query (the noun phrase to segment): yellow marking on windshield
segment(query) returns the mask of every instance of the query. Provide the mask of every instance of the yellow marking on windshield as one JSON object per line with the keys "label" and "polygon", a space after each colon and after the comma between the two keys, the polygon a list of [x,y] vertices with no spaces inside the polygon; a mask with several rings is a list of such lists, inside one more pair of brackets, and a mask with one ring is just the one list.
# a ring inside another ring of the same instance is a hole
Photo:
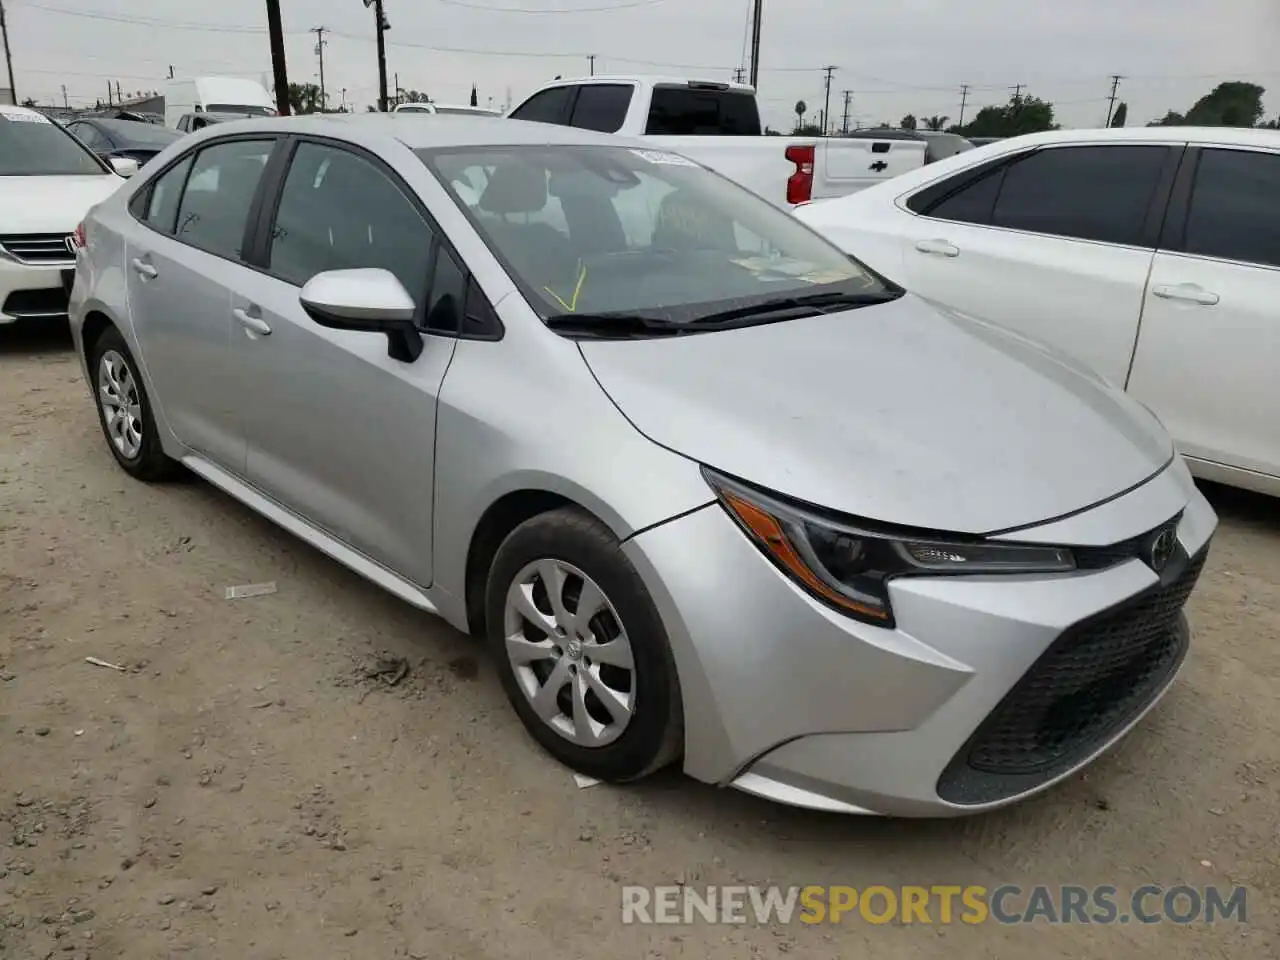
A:
{"label": "yellow marking on windshield", "polygon": [[563,306],[568,313],[576,312],[576,306],[587,275],[587,268],[585,263],[579,261],[580,270],[577,281],[571,299],[567,302],[553,290],[548,286],[544,286],[544,290]]}

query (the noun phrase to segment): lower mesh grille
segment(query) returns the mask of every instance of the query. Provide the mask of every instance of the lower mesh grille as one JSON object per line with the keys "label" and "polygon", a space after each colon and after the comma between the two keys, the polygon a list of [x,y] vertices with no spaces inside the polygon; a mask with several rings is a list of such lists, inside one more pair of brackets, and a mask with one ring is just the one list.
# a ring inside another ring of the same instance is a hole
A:
{"label": "lower mesh grille", "polygon": [[956,803],[985,803],[1033,788],[1079,763],[1148,705],[1169,682],[1186,652],[1187,631],[1180,629],[1181,612],[1202,571],[1205,554],[1184,563],[1182,572],[1168,582],[1111,611],[1066,631],[1034,664],[951,762],[938,784],[939,796]]}

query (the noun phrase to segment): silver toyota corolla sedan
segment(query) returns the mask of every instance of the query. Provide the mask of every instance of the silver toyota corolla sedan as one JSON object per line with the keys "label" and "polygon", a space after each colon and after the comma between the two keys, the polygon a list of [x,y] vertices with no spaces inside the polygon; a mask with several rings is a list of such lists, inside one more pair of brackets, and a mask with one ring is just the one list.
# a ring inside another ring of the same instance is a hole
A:
{"label": "silver toyota corolla sedan", "polygon": [[394,594],[491,643],[509,700],[534,739],[558,761],[598,779],[630,781],[679,759],[690,776],[803,807],[885,815],[956,815],[995,808],[1044,789],[1086,764],[1125,734],[1169,687],[1189,647],[1185,607],[1217,521],[1154,416],[1073,362],[977,320],[930,305],[850,259],[791,216],[687,159],[615,137],[504,119],[371,117],[243,120],[181,140],[85,219],[72,301],[74,335],[111,455],[134,478],[155,482],[184,466]]}

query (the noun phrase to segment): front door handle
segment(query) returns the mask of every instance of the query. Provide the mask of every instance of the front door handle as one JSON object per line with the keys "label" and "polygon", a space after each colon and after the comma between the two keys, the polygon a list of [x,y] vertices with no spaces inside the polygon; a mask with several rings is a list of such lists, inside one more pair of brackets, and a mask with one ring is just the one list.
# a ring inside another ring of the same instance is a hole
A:
{"label": "front door handle", "polygon": [[134,258],[131,262],[132,269],[143,279],[153,279],[158,276],[158,270],[152,265],[139,258]]}
{"label": "front door handle", "polygon": [[265,320],[258,316],[253,315],[244,309],[236,308],[232,312],[238,322],[248,331],[257,335],[266,336],[271,334],[272,328]]}
{"label": "front door handle", "polygon": [[958,257],[960,253],[959,248],[948,241],[941,239],[927,239],[916,242],[915,249],[922,253],[953,258]]}
{"label": "front door handle", "polygon": [[1196,284],[1186,283],[1175,285],[1159,285],[1152,288],[1152,295],[1163,299],[1179,301],[1209,306],[1218,304],[1220,299],[1219,295],[1203,288]]}

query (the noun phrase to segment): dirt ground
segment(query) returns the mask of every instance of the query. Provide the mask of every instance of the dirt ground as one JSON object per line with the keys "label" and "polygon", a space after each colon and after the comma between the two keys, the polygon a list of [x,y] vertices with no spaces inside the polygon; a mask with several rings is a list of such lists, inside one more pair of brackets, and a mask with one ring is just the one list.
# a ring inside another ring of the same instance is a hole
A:
{"label": "dirt ground", "polygon": [[[538,751],[509,710],[492,669],[468,639],[383,593],[197,480],[154,488],[127,479],[110,458],[65,335],[0,327],[0,958],[154,958],[607,958],[1012,958],[1259,958],[1280,955],[1280,699],[1280,503],[1219,489],[1208,491],[1224,519],[1204,578],[1190,606],[1197,639],[1182,678],[1160,707],[1111,755],[1049,795],[996,815],[960,821],[888,822],[794,811],[668,774],[632,789],[584,788]],[[692,884],[1113,884],[1126,892],[1144,883],[1248,886],[1247,925],[873,926],[856,919],[837,926],[623,926],[621,884]],[[275,595],[226,601],[225,586],[276,581]],[[377,676],[382,651],[406,660],[410,672],[393,664]],[[126,668],[92,666],[87,656]]]}

